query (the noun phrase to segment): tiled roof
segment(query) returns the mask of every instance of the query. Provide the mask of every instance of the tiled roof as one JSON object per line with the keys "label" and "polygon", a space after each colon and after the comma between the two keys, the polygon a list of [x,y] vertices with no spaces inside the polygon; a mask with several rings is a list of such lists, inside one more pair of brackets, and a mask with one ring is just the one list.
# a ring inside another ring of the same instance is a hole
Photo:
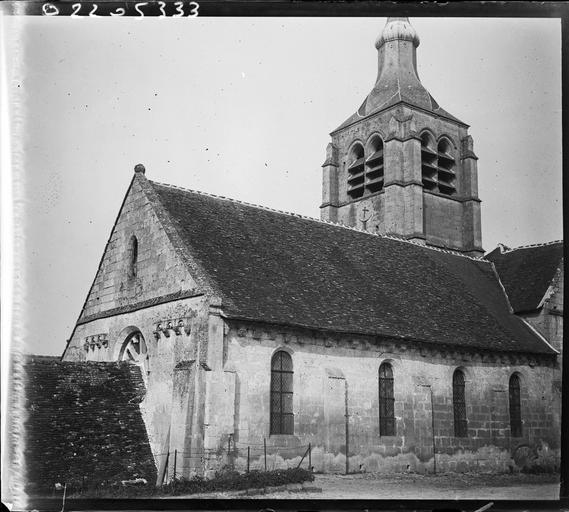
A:
{"label": "tiled roof", "polygon": [[518,318],[510,312],[505,295],[490,263],[316,220],[148,181],[156,193],[154,197],[168,213],[186,248],[221,294],[223,311],[229,317],[293,325],[317,329],[401,338],[465,347],[552,354],[551,349]]}
{"label": "tiled roof", "polygon": [[24,408],[27,412],[27,418],[23,426],[24,438],[24,458],[27,492],[33,494],[37,492],[51,492],[55,483],[64,483],[76,488],[85,482],[86,486],[141,477],[151,482],[156,480],[156,470],[139,404],[144,395],[144,387],[139,368],[127,363],[91,363],[65,362],[51,358],[29,356],[22,369],[25,377]]}
{"label": "tiled roof", "polygon": [[561,266],[563,257],[563,241],[558,241],[550,243],[516,248],[512,249],[498,247],[484,257],[488,260],[493,262],[510,300],[511,305],[515,312],[525,312],[534,310],[541,306],[541,302],[551,283],[557,270]]}

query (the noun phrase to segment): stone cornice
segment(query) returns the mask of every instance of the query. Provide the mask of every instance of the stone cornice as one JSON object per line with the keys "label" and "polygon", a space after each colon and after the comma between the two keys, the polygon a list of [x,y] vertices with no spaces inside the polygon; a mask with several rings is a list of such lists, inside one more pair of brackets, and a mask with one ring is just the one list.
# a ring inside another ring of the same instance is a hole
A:
{"label": "stone cornice", "polygon": [[391,141],[394,140],[401,142],[405,142],[409,140],[416,140],[420,142],[421,142],[421,139],[419,135],[415,133],[402,137],[400,137],[394,134],[389,135],[385,138],[384,142],[386,143]]}
{"label": "stone cornice", "polygon": [[306,345],[321,347],[344,349],[382,354],[395,354],[401,357],[435,359],[457,364],[465,362],[509,365],[550,366],[555,365],[556,355],[539,354],[520,352],[493,351],[485,348],[454,346],[426,342],[419,340],[379,336],[372,336],[353,333],[345,333],[262,322],[226,317],[230,327],[229,332],[240,338],[248,338],[252,340],[272,340],[286,345],[295,344],[299,346]]}
{"label": "stone cornice", "polygon": [[339,206],[330,202],[328,202],[320,205],[319,208],[331,207],[338,208]]}
{"label": "stone cornice", "polygon": [[78,321],[76,325],[81,325],[100,319],[122,314],[129,313],[143,309],[179,300],[191,298],[195,298],[204,296],[203,292],[198,293],[194,290],[189,290],[161,296],[127,305],[117,307],[98,313],[83,318]]}
{"label": "stone cornice", "polygon": [[424,193],[430,195],[440,197],[444,199],[448,199],[454,201],[463,203],[473,201],[471,202],[475,202],[482,203],[481,199],[473,197],[455,196],[450,196],[430,191],[424,191]]}

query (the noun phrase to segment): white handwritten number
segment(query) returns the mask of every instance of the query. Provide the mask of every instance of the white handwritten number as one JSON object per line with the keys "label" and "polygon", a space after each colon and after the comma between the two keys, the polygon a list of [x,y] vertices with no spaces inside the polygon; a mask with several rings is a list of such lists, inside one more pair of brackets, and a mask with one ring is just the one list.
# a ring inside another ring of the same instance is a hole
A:
{"label": "white handwritten number", "polygon": [[93,9],[90,11],[89,16],[98,17],[95,13],[98,7],[97,4],[93,4]]}
{"label": "white handwritten number", "polygon": [[71,17],[78,17],[77,14],[79,11],[81,7],[81,3],[76,3],[72,5],[73,13],[72,11]]}
{"label": "white handwritten number", "polygon": [[116,9],[116,12],[110,12],[111,16],[123,16],[125,13],[125,9],[120,7]]}
{"label": "white handwritten number", "polygon": [[198,10],[200,6],[199,5],[197,2],[192,1],[188,4],[191,8],[190,12],[188,15],[188,17],[194,17],[198,16]]}
{"label": "white handwritten number", "polygon": [[174,2],[175,7],[176,5],[176,10],[177,14],[174,14],[173,17],[181,17],[184,15],[183,8],[184,2],[180,1],[176,1],[178,2]]}
{"label": "white handwritten number", "polygon": [[144,3],[139,3],[135,4],[135,9],[140,15],[140,16],[144,17],[144,13],[142,11],[139,7],[145,6],[148,5],[148,2],[142,2]]}
{"label": "white handwritten number", "polygon": [[43,4],[42,9],[43,15],[50,16],[58,15],[59,11],[55,5],[48,3],[47,4]]}
{"label": "white handwritten number", "polygon": [[166,12],[165,12],[164,8],[166,5],[166,3],[162,1],[159,1],[158,4],[159,4],[160,12],[161,12],[160,16],[166,16]]}

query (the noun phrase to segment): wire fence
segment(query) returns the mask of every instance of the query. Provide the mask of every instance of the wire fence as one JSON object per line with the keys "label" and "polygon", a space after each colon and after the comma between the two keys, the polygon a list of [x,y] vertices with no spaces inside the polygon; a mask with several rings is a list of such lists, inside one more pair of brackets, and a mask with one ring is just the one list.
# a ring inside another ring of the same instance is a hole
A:
{"label": "wire fence", "polygon": [[300,468],[312,471],[312,448],[311,443],[293,446],[273,444],[265,438],[261,442],[251,443],[236,441],[230,436],[224,444],[215,448],[203,448],[199,450],[175,450],[154,454],[157,472],[151,478],[157,481],[148,481],[150,475],[141,470],[125,471],[125,461],[106,464],[104,474],[99,470],[95,471],[93,467],[85,466],[81,472],[76,472],[71,476],[62,476],[57,483],[48,485],[42,492],[50,492],[52,497],[68,495],[75,495],[93,491],[104,493],[107,489],[154,485],[160,487],[191,479],[196,476],[209,478],[220,472],[230,471],[242,474],[254,471],[269,472],[277,469]]}
{"label": "wire fence", "polygon": [[192,474],[196,475],[203,474],[208,470],[214,470],[229,469],[235,471],[248,473],[253,470],[262,471],[270,471],[283,468],[298,468],[302,467],[312,471],[312,449],[311,444],[294,446],[267,444],[267,440],[263,438],[263,443],[243,443],[229,438],[227,444],[223,447],[209,449],[205,448],[199,451],[189,451],[177,450],[156,454],[159,464],[158,484],[162,485]]}

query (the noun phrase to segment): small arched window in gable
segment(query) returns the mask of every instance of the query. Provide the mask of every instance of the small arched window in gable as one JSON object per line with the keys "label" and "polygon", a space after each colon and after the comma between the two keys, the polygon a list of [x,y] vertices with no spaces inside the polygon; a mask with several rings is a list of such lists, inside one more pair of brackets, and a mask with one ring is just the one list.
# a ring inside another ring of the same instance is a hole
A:
{"label": "small arched window in gable", "polygon": [[509,407],[510,419],[511,437],[522,437],[521,401],[520,379],[518,375],[514,374],[510,377],[509,384]]}
{"label": "small arched window in gable", "polygon": [[379,409],[380,431],[380,436],[395,436],[394,394],[394,385],[393,370],[391,364],[387,363],[382,363],[379,369]]}
{"label": "small arched window in gable", "polygon": [[293,397],[293,368],[291,355],[284,351],[278,351],[273,356],[271,363],[271,384],[270,393],[271,397],[270,408],[270,434],[294,434]]}
{"label": "small arched window in gable", "polygon": [[458,368],[453,375],[453,398],[454,420],[454,429],[455,437],[467,437],[467,422],[466,411],[465,388],[465,379],[464,372]]}
{"label": "small arched window in gable", "polygon": [[362,197],[365,189],[365,176],[364,153],[364,149],[362,144],[356,142],[349,153],[347,163],[348,176],[347,180],[348,184],[347,193],[353,199]]}
{"label": "small arched window in gable", "polygon": [[129,278],[134,278],[137,274],[138,252],[138,242],[137,237],[133,235],[130,240],[129,244],[128,265],[128,274]]}
{"label": "small arched window in gable", "polygon": [[383,189],[384,177],[384,166],[383,143],[380,137],[377,135],[371,139],[369,146],[369,155],[366,159],[365,178],[365,183],[366,191],[370,193],[378,192]]}
{"label": "small arched window in gable", "polygon": [[451,153],[452,151],[451,145],[447,139],[440,139],[437,150],[438,156],[438,184],[439,192],[448,195],[452,195],[456,192],[455,179],[455,160]]}

